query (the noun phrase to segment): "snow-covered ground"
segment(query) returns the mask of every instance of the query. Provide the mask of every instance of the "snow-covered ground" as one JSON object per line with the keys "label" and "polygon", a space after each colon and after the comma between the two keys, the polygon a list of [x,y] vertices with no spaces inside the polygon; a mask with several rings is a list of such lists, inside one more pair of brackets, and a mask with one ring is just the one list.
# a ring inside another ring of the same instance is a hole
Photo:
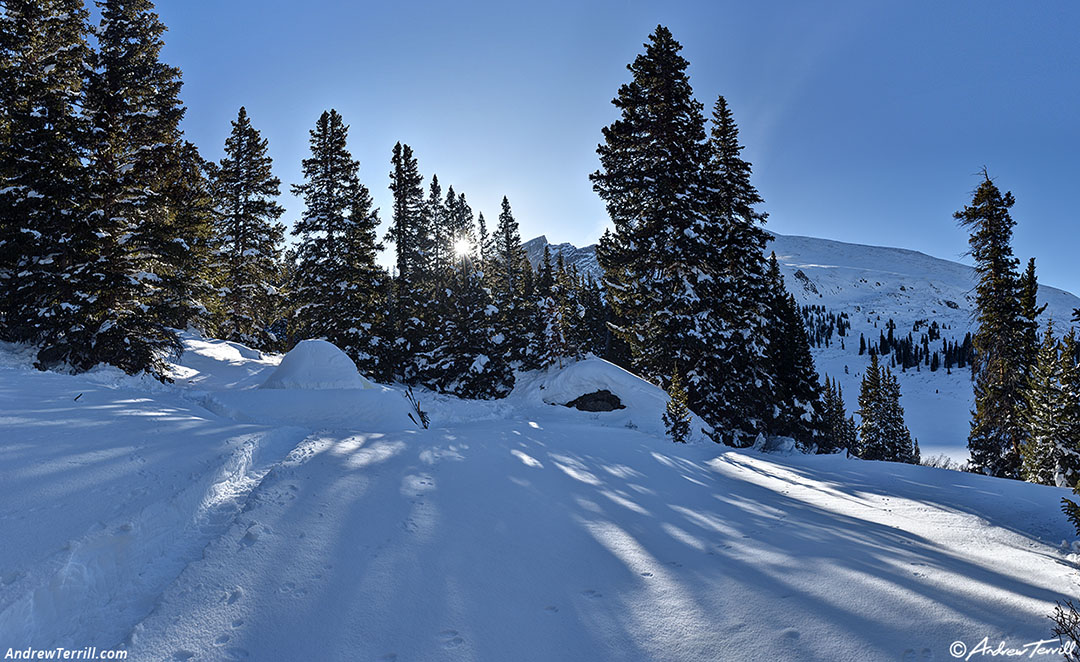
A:
{"label": "snow-covered ground", "polygon": [[[281,360],[233,344],[189,337],[174,386],[162,386],[103,368],[79,377],[36,372],[19,348],[0,347],[0,651],[36,646],[126,646],[134,660],[947,660],[954,640],[973,646],[985,637],[1014,646],[1048,638],[1053,602],[1077,594],[1076,557],[1061,543],[1076,537],[1057,509],[1062,490],[936,469],[822,456],[781,456],[726,449],[706,441],[678,447],[658,435],[662,395],[624,372],[597,362],[528,376],[506,401],[472,403],[420,392],[422,406],[432,413],[431,430],[418,429],[408,418],[408,404],[397,388],[339,388],[342,379],[321,379],[309,362],[288,369],[289,388],[260,389]],[[558,405],[577,391],[605,386],[628,404],[624,410],[587,414]]]}

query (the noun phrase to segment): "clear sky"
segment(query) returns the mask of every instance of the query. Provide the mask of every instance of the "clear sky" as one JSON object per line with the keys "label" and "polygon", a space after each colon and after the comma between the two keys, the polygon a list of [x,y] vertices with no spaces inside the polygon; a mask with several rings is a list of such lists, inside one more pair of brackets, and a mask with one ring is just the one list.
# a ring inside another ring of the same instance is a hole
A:
{"label": "clear sky", "polygon": [[[308,132],[323,109],[336,108],[350,125],[350,148],[386,222],[390,205],[387,184],[391,149],[396,140],[412,144],[426,179],[436,172],[444,188],[450,183],[494,224],[502,194],[508,195],[525,239],[544,233],[554,242],[594,243],[607,223],[606,212],[589,184],[603,127],[617,116],[610,101],[629,74],[626,69],[658,22],[668,26],[684,48],[695,93],[707,108],[723,93],[734,112],[773,231],[908,248],[955,260],[967,246],[951,215],[969,201],[981,166],[1017,197],[1015,250],[1020,259],[1037,256],[1041,282],[1080,293],[1077,261],[1080,179],[1080,2],[963,1],[679,2],[588,1],[407,3],[316,0],[158,0],[158,12],[169,29],[163,58],[184,70],[185,131],[207,158],[217,159],[238,107],[244,105],[269,142],[276,173],[287,186],[300,181],[300,160],[308,154]],[[285,195],[288,224],[300,215],[300,201]]]}

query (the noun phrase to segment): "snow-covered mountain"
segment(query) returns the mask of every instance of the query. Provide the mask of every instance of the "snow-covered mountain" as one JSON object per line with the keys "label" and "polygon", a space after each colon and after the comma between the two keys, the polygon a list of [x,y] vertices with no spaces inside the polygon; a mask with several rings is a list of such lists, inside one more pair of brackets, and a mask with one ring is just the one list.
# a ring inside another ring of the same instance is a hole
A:
{"label": "snow-covered mountain", "polygon": [[[961,343],[965,334],[974,329],[974,298],[975,272],[972,267],[907,249],[861,245],[811,237],[775,235],[767,250],[775,252],[788,288],[802,305],[822,305],[830,312],[847,314],[852,326],[843,345],[835,335],[829,347],[815,348],[814,354],[819,372],[840,381],[849,412],[855,411],[860,378],[869,356],[858,354],[860,333],[870,342],[876,340],[890,318],[896,325],[896,336],[905,337],[920,321],[922,330],[912,333],[916,341],[929,323],[936,322],[943,327],[942,338]],[[964,370],[930,372],[910,370],[900,376],[907,423],[920,442],[924,457],[942,453],[961,461],[967,458],[966,443],[972,398],[970,375]],[[1052,319],[1058,329],[1068,328],[1073,310],[1080,307],[1080,299],[1071,293],[1049,286],[1040,286],[1039,301],[1048,305],[1040,321]],[[601,276],[594,245],[579,248],[566,243],[549,246],[553,258],[561,252],[567,264],[595,277]],[[525,243],[527,256],[534,265],[541,261],[547,238],[542,236]]]}

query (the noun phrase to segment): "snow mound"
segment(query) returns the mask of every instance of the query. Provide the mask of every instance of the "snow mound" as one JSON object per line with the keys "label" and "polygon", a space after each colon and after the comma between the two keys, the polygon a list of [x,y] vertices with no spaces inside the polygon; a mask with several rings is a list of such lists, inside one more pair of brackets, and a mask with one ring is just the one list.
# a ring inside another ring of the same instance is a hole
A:
{"label": "snow mound", "polygon": [[[520,374],[510,399],[518,404],[527,406],[556,405],[575,416],[587,416],[606,425],[615,425],[661,436],[667,435],[662,420],[669,397],[663,389],[605,360],[590,357],[559,368],[554,365],[546,370]],[[612,411],[588,412],[562,407],[584,396],[606,391],[615,396],[623,407]],[[701,419],[694,414],[691,424],[692,438],[704,439],[703,431],[711,428]]]}
{"label": "snow mound", "polygon": [[332,389],[375,389],[374,384],[360,374],[352,360],[341,350],[333,344],[324,340],[310,339],[302,341],[283,357],[280,363],[263,384],[261,388],[268,389],[323,390]]}

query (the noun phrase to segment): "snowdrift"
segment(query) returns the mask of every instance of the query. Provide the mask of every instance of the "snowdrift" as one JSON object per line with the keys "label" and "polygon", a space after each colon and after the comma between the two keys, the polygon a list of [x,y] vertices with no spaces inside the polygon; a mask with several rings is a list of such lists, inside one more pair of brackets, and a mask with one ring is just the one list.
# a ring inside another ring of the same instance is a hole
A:
{"label": "snowdrift", "polygon": [[[669,397],[663,389],[605,360],[590,357],[559,368],[553,365],[546,370],[519,374],[514,390],[508,399],[517,406],[558,405],[559,409],[576,418],[591,418],[607,426],[624,427],[663,437],[666,433],[662,419]],[[582,396],[605,390],[616,396],[624,408],[603,412],[585,412],[563,407]],[[693,414],[691,426],[693,440],[706,439],[703,431],[712,429],[699,417]]]}
{"label": "snowdrift", "polygon": [[332,389],[372,389],[376,386],[360,374],[352,360],[342,350],[326,340],[310,339],[302,341],[286,354],[279,365],[260,388],[271,389],[323,390]]}

